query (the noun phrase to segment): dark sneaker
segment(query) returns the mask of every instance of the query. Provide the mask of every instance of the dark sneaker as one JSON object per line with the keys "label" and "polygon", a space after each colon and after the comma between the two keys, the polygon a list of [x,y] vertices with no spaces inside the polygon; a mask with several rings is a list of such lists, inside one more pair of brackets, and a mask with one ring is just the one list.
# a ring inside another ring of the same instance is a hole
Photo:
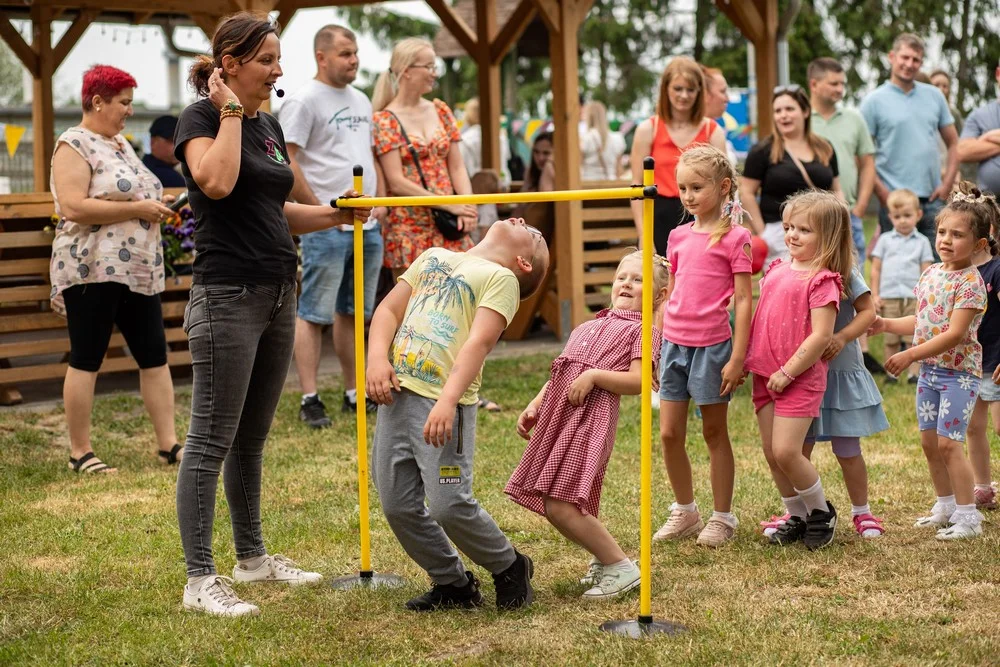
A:
{"label": "dark sneaker", "polygon": [[769,543],[776,545],[785,546],[793,543],[802,540],[806,534],[807,524],[805,520],[796,516],[790,516],[769,538]]}
{"label": "dark sneaker", "polygon": [[483,598],[480,591],[480,582],[471,572],[467,571],[468,583],[464,586],[434,584],[429,592],[405,602],[406,608],[413,611],[430,611],[442,609],[469,609],[483,605]]}
{"label": "dark sneaker", "polygon": [[533,576],[533,562],[529,557],[515,550],[515,561],[510,567],[498,574],[493,575],[496,594],[496,600],[497,608],[501,610],[513,610],[530,604],[533,600],[533,590],[529,581]]}
{"label": "dark sneaker", "polygon": [[299,415],[300,419],[310,427],[315,429],[319,429],[329,427],[332,423],[330,419],[326,414],[324,405],[317,395],[307,398],[301,405]]}
{"label": "dark sneaker", "polygon": [[827,502],[828,510],[824,511],[817,509],[813,510],[806,519],[806,533],[803,541],[809,550],[815,550],[825,547],[832,543],[837,522],[837,513],[832,504]]}
{"label": "dark sneaker", "polygon": [[873,375],[879,374],[884,375],[887,373],[881,363],[868,352],[863,352],[863,360],[865,368]]}
{"label": "dark sneaker", "polygon": [[[342,404],[342,413],[356,413],[356,402],[351,401],[346,394],[344,394]],[[366,412],[370,414],[376,412],[379,405],[371,399],[367,397],[365,399]]]}

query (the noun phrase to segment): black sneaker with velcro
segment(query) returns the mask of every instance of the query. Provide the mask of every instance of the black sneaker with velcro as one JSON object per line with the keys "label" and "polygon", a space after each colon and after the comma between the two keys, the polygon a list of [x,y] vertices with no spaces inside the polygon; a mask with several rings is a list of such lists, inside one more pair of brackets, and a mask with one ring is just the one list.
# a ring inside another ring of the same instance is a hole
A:
{"label": "black sneaker with velcro", "polygon": [[832,543],[837,522],[837,513],[832,504],[828,501],[826,511],[815,509],[809,514],[806,520],[806,532],[804,538],[804,543],[808,549],[815,550],[825,547]]}
{"label": "black sneaker with velcro", "polygon": [[788,520],[775,531],[769,538],[770,544],[785,546],[802,540],[806,533],[807,525],[805,520],[796,516],[790,516]]}
{"label": "black sneaker with velcro", "polygon": [[497,608],[501,610],[510,610],[529,605],[533,600],[533,591],[530,580],[533,576],[533,563],[529,557],[515,550],[515,560],[513,564],[501,573],[493,575],[496,594],[496,600]]}
{"label": "black sneaker with velcro", "polygon": [[430,611],[442,609],[467,609],[482,606],[483,602],[479,581],[472,572],[466,571],[468,582],[465,586],[434,584],[430,591],[405,603],[406,608],[413,611]]}

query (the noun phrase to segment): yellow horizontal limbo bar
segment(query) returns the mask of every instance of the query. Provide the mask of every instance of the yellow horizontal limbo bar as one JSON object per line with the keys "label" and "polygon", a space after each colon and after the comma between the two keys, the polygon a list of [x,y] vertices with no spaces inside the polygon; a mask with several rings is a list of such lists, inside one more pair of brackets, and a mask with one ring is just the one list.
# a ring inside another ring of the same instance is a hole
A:
{"label": "yellow horizontal limbo bar", "polygon": [[373,207],[420,206],[418,207],[470,204],[474,205],[487,204],[544,202],[651,198],[656,196],[656,186],[633,186],[617,188],[539,192],[428,196],[341,198],[331,201],[331,205],[337,208]]}

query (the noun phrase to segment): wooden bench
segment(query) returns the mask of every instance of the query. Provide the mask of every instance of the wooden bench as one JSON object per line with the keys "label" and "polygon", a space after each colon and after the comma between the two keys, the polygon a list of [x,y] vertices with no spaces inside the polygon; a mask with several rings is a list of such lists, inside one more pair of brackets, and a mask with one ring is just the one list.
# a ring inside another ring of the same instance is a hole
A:
{"label": "wooden bench", "polygon": [[[29,382],[62,378],[65,374],[70,346],[65,319],[52,312],[49,301],[50,288],[49,267],[54,224],[51,219],[54,209],[50,193],[0,195],[0,404],[9,405],[21,402],[22,398],[18,387]],[[192,278],[188,276],[166,278],[166,290],[162,296],[169,366],[189,366],[191,358],[182,324]],[[134,359],[125,353],[125,341],[117,331],[112,337],[101,372],[131,371],[138,368]],[[178,194],[182,189],[167,189],[167,193]]]}
{"label": "wooden bench", "polygon": [[[629,200],[583,201],[583,248],[584,272],[583,286],[585,302],[593,314],[610,304],[610,288],[619,261],[629,248],[637,245],[638,238],[632,216]],[[557,269],[554,250],[551,254],[550,270],[542,290],[523,302],[516,316],[503,335],[506,340],[520,340],[529,334],[537,318],[541,316],[558,338],[565,339],[571,333],[561,331],[555,276]],[[554,228],[554,207],[550,203],[530,206],[524,213],[527,222],[544,231],[551,230],[550,249],[559,243],[559,230]],[[630,183],[615,181],[593,181],[582,183],[581,188],[588,189],[626,187]],[[513,184],[513,191],[520,184]]]}

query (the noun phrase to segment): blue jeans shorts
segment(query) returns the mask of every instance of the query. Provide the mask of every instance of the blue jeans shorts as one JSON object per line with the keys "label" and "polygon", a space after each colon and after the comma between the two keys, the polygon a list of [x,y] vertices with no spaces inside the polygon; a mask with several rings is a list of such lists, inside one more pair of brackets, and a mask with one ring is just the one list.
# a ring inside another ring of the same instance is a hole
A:
{"label": "blue jeans shorts", "polygon": [[722,370],[729,361],[732,353],[732,340],[705,347],[691,347],[676,344],[664,339],[661,346],[660,365],[660,399],[664,401],[686,401],[692,398],[697,405],[708,405],[730,402],[731,395],[720,396],[722,380]]}
{"label": "blue jeans shorts", "polygon": [[[302,285],[297,314],[298,318],[316,324],[332,324],[335,314],[354,315],[353,248],[353,231],[343,231],[337,228],[303,235],[301,239],[303,268]],[[370,319],[373,312],[378,280],[383,258],[383,241],[380,228],[377,226],[363,232],[364,304],[365,320]]]}
{"label": "blue jeans shorts", "polygon": [[916,407],[919,431],[936,429],[939,435],[958,442],[965,442],[968,425],[979,393],[980,379],[968,373],[921,364],[917,386]]}
{"label": "blue jeans shorts", "polygon": [[995,402],[1000,401],[1000,385],[992,381],[992,374],[988,375],[985,373],[982,379],[979,392],[979,399],[985,402]]}

